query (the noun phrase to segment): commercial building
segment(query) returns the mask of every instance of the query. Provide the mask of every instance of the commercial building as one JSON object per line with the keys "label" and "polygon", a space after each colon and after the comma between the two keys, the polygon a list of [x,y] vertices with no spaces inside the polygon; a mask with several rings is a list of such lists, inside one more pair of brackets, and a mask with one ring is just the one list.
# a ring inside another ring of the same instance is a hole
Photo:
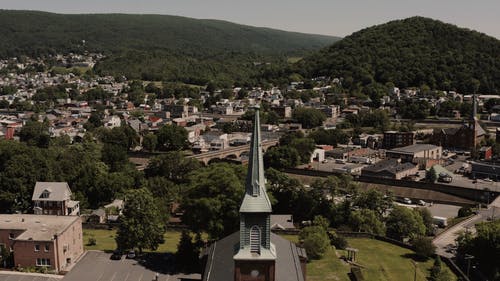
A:
{"label": "commercial building", "polygon": [[13,258],[13,265],[23,267],[46,267],[57,272],[64,271],[71,267],[74,263],[83,253],[83,241],[82,226],[80,217],[76,216],[54,216],[40,215],[18,214],[0,214],[0,244],[11,251]]}
{"label": "commercial building", "polygon": [[416,144],[408,146],[394,149],[386,151],[386,157],[388,158],[401,159],[401,163],[405,163],[407,162],[416,164],[423,168],[428,168],[435,164],[439,164],[442,157],[442,147],[434,145],[428,144]]}
{"label": "commercial building", "polygon": [[361,170],[361,175],[368,177],[374,177],[399,180],[416,174],[418,171],[418,167],[410,162],[402,163],[397,159],[387,159],[378,162],[375,164],[366,167]]}
{"label": "commercial building", "polygon": [[489,178],[495,180],[496,180],[500,179],[500,164],[494,163],[475,162],[471,162],[471,176],[474,178]]}

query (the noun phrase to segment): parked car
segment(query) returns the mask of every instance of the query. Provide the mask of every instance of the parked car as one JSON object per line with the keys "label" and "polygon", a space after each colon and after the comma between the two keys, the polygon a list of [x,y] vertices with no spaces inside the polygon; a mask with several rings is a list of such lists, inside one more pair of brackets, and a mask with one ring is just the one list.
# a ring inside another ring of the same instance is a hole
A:
{"label": "parked car", "polygon": [[425,206],[426,204],[426,202],[422,200],[418,200],[417,203],[417,204],[421,206]]}
{"label": "parked car", "polygon": [[130,250],[127,254],[127,258],[129,259],[133,259],[137,256],[136,255],[134,250]]}
{"label": "parked car", "polygon": [[123,252],[120,250],[118,249],[114,251],[113,252],[110,258],[110,259],[115,260],[121,260],[123,256]]}
{"label": "parked car", "polygon": [[411,199],[407,198],[403,198],[402,201],[403,203],[408,204],[412,204],[412,203]]}

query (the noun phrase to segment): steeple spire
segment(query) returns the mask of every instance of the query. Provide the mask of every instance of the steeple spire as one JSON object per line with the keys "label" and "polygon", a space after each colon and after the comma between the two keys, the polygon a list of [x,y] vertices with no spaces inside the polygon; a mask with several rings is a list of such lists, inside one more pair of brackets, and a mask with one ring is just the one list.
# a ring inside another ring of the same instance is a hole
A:
{"label": "steeple spire", "polygon": [[477,98],[475,92],[472,96],[473,101],[473,105],[472,112],[471,120],[476,120],[477,114]]}
{"label": "steeple spire", "polygon": [[274,260],[276,257],[275,249],[270,240],[271,233],[270,228],[270,215],[272,211],[272,207],[266,191],[264,172],[262,144],[261,145],[259,106],[255,106],[255,114],[250,149],[250,154],[248,166],[248,171],[245,184],[245,192],[243,201],[240,207],[240,234],[239,249],[234,258],[236,260]]}
{"label": "steeple spire", "polygon": [[245,185],[245,195],[240,209],[240,213],[246,213],[248,212],[253,213],[257,212],[262,213],[271,213],[272,209],[271,204],[266,192],[263,160],[263,156],[260,132],[260,117],[259,115],[260,107],[255,105],[255,114],[253,128],[253,132],[250,147],[250,154],[248,166],[248,170]]}
{"label": "steeple spire", "polygon": [[260,129],[260,125],[259,106],[254,106],[255,114],[253,127],[253,131],[251,143],[248,167],[248,171],[246,181],[246,194],[253,196],[259,196],[263,191],[265,194],[265,183],[263,161],[263,155],[261,142]]}

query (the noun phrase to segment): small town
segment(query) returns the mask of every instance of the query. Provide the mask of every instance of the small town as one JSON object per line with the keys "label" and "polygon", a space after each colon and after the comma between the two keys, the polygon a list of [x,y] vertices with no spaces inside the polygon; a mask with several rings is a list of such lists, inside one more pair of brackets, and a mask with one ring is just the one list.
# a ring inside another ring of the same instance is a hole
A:
{"label": "small town", "polygon": [[[500,280],[500,100],[498,54],[500,40],[429,18],[413,17],[363,29],[343,38],[275,31],[276,46],[262,35],[241,39],[251,48],[208,42],[205,49],[197,47],[203,31],[222,38],[266,30],[251,26],[234,32],[231,21],[217,26],[225,35],[213,31],[211,19],[193,28],[189,19],[163,15],[103,14],[75,15],[0,9],[0,23],[6,22],[7,45],[0,44],[0,281],[35,280],[43,281],[188,280],[213,281],[419,280],[436,281]],[[421,32],[422,25],[431,32],[443,32],[474,42],[465,49],[453,45],[410,51],[399,41],[394,49],[387,40],[396,34]],[[141,36],[125,44],[118,36],[107,39],[98,36],[72,37],[81,18],[94,33],[114,34],[126,23],[121,36],[127,41],[146,24],[165,24],[163,36],[182,36],[162,50],[163,39],[145,48]],[[421,55],[415,66],[388,68],[396,47],[402,62]],[[33,21],[46,22],[39,44],[30,47]],[[247,39],[276,48],[276,53],[266,53]],[[11,18],[26,15],[28,30]],[[474,49],[475,57],[468,52],[481,41],[490,49]],[[23,44],[17,36],[16,32],[28,38]],[[180,33],[186,29],[199,39]]]}

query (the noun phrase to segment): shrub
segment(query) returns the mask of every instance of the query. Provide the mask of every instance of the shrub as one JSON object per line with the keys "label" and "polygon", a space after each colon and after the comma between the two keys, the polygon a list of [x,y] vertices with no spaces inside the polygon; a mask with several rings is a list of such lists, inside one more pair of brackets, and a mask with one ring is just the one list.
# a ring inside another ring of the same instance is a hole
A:
{"label": "shrub", "polygon": [[473,212],[471,208],[466,206],[465,206],[461,208],[460,208],[458,212],[458,217],[466,217],[472,214],[473,214]]}
{"label": "shrub", "polygon": [[430,257],[435,254],[435,251],[436,247],[432,244],[432,240],[430,238],[424,237],[417,237],[413,239],[412,244],[415,248],[415,251],[417,255],[421,257],[426,259]]}
{"label": "shrub", "polygon": [[330,244],[334,246],[335,248],[344,250],[348,245],[348,243],[346,239],[342,236],[338,235],[335,233],[330,232],[329,231],[328,236],[330,240]]}
{"label": "shrub", "polygon": [[299,236],[307,253],[308,257],[312,259],[320,259],[328,248],[329,244],[329,240],[326,233],[322,227],[318,226],[312,226],[308,227],[305,227],[301,232]]}
{"label": "shrub", "polygon": [[95,238],[96,237],[89,237],[87,244],[87,246],[93,246],[97,244],[97,242]]}

